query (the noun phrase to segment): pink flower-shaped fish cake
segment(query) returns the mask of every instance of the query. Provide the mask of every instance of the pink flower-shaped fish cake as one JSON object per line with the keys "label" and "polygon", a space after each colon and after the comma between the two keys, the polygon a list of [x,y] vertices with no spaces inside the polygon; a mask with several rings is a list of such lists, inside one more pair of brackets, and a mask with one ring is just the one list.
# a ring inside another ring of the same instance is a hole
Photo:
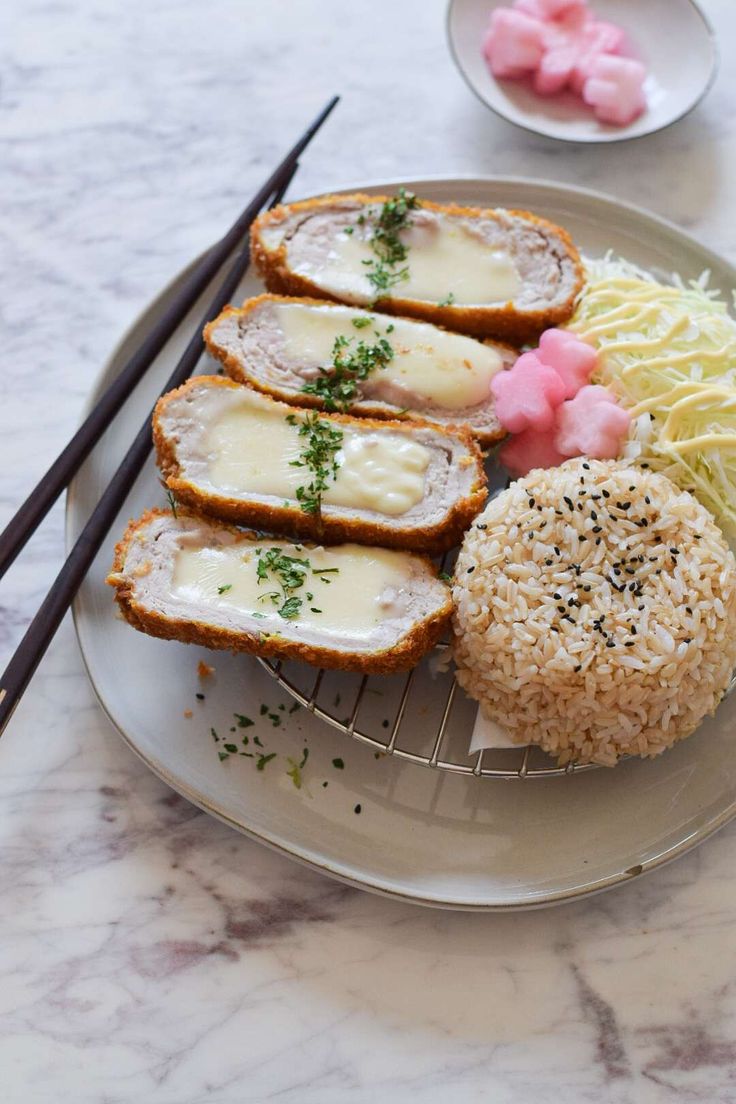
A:
{"label": "pink flower-shaped fish cake", "polygon": [[582,89],[582,95],[585,102],[594,108],[596,116],[602,121],[622,125],[630,123],[643,112],[646,106],[646,99],[643,87],[647,71],[641,63],[633,59],[611,55],[600,55],[593,60],[586,70],[586,77]]}
{"label": "pink flower-shaped fish cake", "polygon": [[588,383],[596,363],[596,353],[595,349],[572,333],[561,329],[549,329],[543,333],[540,339],[537,355],[542,362],[555,370],[561,378],[565,387],[564,399],[572,399],[582,387]]}
{"label": "pink flower-shaped fish cake", "polygon": [[536,18],[547,21],[556,20],[573,10],[581,10],[585,8],[586,0],[514,0],[513,6],[515,10],[523,12]]}
{"label": "pink flower-shaped fish cake", "polygon": [[517,78],[534,71],[540,63],[544,50],[545,24],[541,21],[511,8],[497,8],[492,12],[490,25],[483,44],[483,50],[494,76],[501,79]]}
{"label": "pink flower-shaped fish cake", "polygon": [[558,451],[555,443],[556,427],[543,431],[529,429],[512,437],[500,448],[498,456],[502,464],[514,475],[523,476],[535,468],[545,469],[558,466],[569,458]]}
{"label": "pink flower-shaped fish cake", "polygon": [[555,438],[556,448],[567,457],[582,455],[597,459],[616,459],[620,454],[622,443],[628,432],[631,417],[617,402],[615,398],[604,386],[589,385],[582,388],[573,399],[562,404],[557,411],[556,420],[557,430]]}
{"label": "pink flower-shaped fish cake", "polygon": [[577,95],[582,96],[584,84],[598,58],[605,55],[616,55],[623,49],[625,42],[625,35],[622,29],[612,24],[590,18],[581,29],[575,40],[577,55],[570,81],[571,88]]}
{"label": "pink flower-shaped fish cake", "polygon": [[527,429],[547,430],[553,426],[555,408],[564,400],[565,385],[556,371],[540,361],[535,352],[528,352],[520,356],[511,370],[498,372],[491,380],[491,390],[495,400],[496,413],[504,429],[512,433],[520,433]]}

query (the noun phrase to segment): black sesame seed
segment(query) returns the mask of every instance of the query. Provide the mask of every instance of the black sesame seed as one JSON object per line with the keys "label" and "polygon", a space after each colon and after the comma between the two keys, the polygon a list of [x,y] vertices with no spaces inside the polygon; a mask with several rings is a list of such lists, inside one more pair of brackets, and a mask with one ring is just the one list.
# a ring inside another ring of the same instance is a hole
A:
{"label": "black sesame seed", "polygon": [[647,495],[644,500],[647,505],[651,504],[651,498]]}
{"label": "black sesame seed", "polygon": [[476,525],[476,529],[481,530],[487,530],[487,524],[483,523],[479,523]]}
{"label": "black sesame seed", "polygon": [[561,601],[562,597],[560,593],[556,591],[553,595],[553,598],[557,601]]}
{"label": "black sesame seed", "polygon": [[582,664],[577,664],[574,669],[575,673],[581,672],[582,668]]}
{"label": "black sesame seed", "polygon": [[688,606],[685,607],[687,613],[690,615],[692,615],[692,608]]}
{"label": "black sesame seed", "polygon": [[630,628],[630,634],[633,635],[637,635],[637,627],[632,625]]}
{"label": "black sesame seed", "polygon": [[607,490],[603,489],[602,488],[601,494],[602,492],[603,497],[607,499],[610,498],[610,494]]}
{"label": "black sesame seed", "polygon": [[557,610],[562,614],[566,613],[566,609],[564,605],[558,605]]}
{"label": "black sesame seed", "polygon": [[631,506],[630,500],[625,502],[617,502],[616,507],[624,512],[629,510]]}
{"label": "black sesame seed", "polygon": [[592,589],[590,584],[588,584],[583,586],[583,591],[587,593],[591,591],[591,589]]}
{"label": "black sesame seed", "polygon": [[205,699],[205,695],[201,693],[196,693],[195,695],[196,699],[200,701],[204,701]]}
{"label": "black sesame seed", "polygon": [[634,575],[635,573],[635,569],[631,568],[626,568],[625,571],[628,575]]}
{"label": "black sesame seed", "polygon": [[474,572],[475,568],[474,564],[473,566],[470,566],[467,570],[467,574],[470,574]]}
{"label": "black sesame seed", "polygon": [[590,466],[589,464],[584,462],[582,465],[582,467],[586,470],[590,470]]}
{"label": "black sesame seed", "polygon": [[560,549],[556,546],[554,546],[554,551],[557,556],[560,556],[561,554]]}
{"label": "black sesame seed", "polygon": [[572,595],[568,600],[568,606],[571,607],[575,605],[576,603],[576,599]]}
{"label": "black sesame seed", "polygon": [[602,527],[597,525],[593,527],[592,532],[596,534],[601,533],[602,531]]}
{"label": "black sesame seed", "polygon": [[529,498],[528,503],[530,508],[533,508],[535,505],[535,499],[533,498]]}
{"label": "black sesame seed", "polygon": [[669,550],[672,555],[676,556],[680,554],[679,549],[672,547]]}
{"label": "black sesame seed", "polygon": [[573,508],[573,503],[571,499],[567,496],[563,496],[565,497],[563,499],[568,506],[571,511]]}
{"label": "black sesame seed", "polygon": [[591,510],[590,516],[593,521],[597,521],[598,520],[598,516],[596,512],[597,511]]}
{"label": "black sesame seed", "polygon": [[583,507],[583,504],[580,502],[578,502],[577,505],[578,510],[582,511]]}
{"label": "black sesame seed", "polygon": [[587,535],[583,534],[579,534],[578,538],[579,542],[583,542],[588,540],[588,539]]}
{"label": "black sesame seed", "polygon": [[607,648],[611,648],[615,647],[615,641],[611,640],[607,640],[606,645]]}
{"label": "black sesame seed", "polygon": [[574,625],[575,623],[574,619],[568,614],[566,614],[560,619],[565,620]]}
{"label": "black sesame seed", "polygon": [[598,536],[595,542],[596,546],[599,546],[601,543],[602,538]]}
{"label": "black sesame seed", "polygon": [[629,591],[633,593],[637,588],[637,583],[633,582],[629,584]]}
{"label": "black sesame seed", "polygon": [[645,610],[645,606],[643,604],[638,606],[638,610],[639,612],[643,612]]}
{"label": "black sesame seed", "polygon": [[635,491],[636,489],[635,485],[630,485],[628,490],[632,492]]}
{"label": "black sesame seed", "polygon": [[624,642],[624,647],[631,647],[635,646],[635,642],[633,641],[628,641]]}
{"label": "black sesame seed", "polygon": [[545,560],[545,566],[550,566],[553,564],[553,560],[549,559]]}
{"label": "black sesame seed", "polygon": [[684,642],[687,644],[689,644],[691,642],[692,638],[684,638]]}
{"label": "black sesame seed", "polygon": [[594,494],[590,496],[590,497],[592,501],[596,501],[596,502],[600,501],[601,496],[599,495]]}

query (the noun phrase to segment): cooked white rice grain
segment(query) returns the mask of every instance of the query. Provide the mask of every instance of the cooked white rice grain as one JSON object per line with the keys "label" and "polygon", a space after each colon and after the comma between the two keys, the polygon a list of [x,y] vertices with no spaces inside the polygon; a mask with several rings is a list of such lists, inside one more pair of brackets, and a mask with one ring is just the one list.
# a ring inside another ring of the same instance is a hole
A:
{"label": "cooked white rice grain", "polygon": [[454,654],[458,680],[490,719],[504,727],[518,744],[536,743],[560,760],[614,765],[622,755],[654,756],[690,734],[717,707],[736,664],[736,562],[718,527],[705,507],[662,475],[626,467],[624,463],[574,459],[559,468],[534,471],[494,498],[468,531],[455,568]]}

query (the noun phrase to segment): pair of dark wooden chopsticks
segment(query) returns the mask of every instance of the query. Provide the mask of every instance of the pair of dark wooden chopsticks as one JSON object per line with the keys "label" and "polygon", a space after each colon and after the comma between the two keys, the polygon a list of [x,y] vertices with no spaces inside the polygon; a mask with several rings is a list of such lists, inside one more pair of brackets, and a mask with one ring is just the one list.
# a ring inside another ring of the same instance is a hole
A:
{"label": "pair of dark wooden chopsticks", "polygon": [[[113,419],[140,379],[229,255],[238,247],[227,273],[161,394],[179,386],[191,375],[203,351],[202,329],[229,303],[251,260],[247,232],[259,212],[268,204],[272,206],[280,202],[298,167],[299,157],[339,101],[337,95],[331,99],[250,202],[225,236],[205,255],[183,281],[164,313],[103,395],[80,428],[0,536],[0,578],[4,574]],[[0,734],[2,733],[130,491],[152,447],[150,416],[141,428],[82,531],[0,680]]]}

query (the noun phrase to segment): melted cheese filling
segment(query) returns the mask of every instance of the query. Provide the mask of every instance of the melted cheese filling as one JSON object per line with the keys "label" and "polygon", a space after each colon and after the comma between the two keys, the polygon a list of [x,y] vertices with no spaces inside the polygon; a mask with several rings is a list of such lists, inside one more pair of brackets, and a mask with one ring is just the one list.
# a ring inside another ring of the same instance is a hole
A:
{"label": "melted cheese filling", "polygon": [[[461,223],[439,216],[430,222],[413,227],[402,234],[402,241],[408,246],[408,258],[391,271],[408,267],[408,276],[396,284],[388,293],[394,297],[441,303],[451,296],[454,304],[463,306],[502,304],[514,299],[522,288],[521,279],[510,255],[499,249],[495,249]],[[359,233],[357,225],[352,234],[340,231],[335,234],[326,257],[312,259],[307,257],[289,258],[295,271],[343,298],[358,302],[372,302],[377,294],[366,273],[377,259],[366,234]]]}
{"label": "melted cheese filling", "polygon": [[184,546],[177,553],[173,571],[172,590],[176,597],[200,607],[228,609],[262,617],[265,631],[276,631],[286,623],[278,611],[286,599],[274,573],[259,581],[257,570],[258,555],[276,547],[281,554],[307,562],[303,584],[288,593],[301,599],[298,615],[288,620],[293,624],[318,629],[324,633],[353,637],[368,637],[385,619],[402,614],[402,593],[411,573],[410,562],[403,553],[348,544],[331,548],[308,549],[288,542],[266,538],[262,544],[237,544],[221,547]]}
{"label": "melted cheese filling", "polygon": [[[299,426],[287,423],[283,406],[276,407],[253,391],[239,396],[211,420],[203,443],[207,456],[206,480],[218,493],[267,495],[295,499],[297,488],[308,485],[313,478],[309,468],[294,466],[307,440],[298,433]],[[321,497],[324,504],[371,510],[391,516],[400,516],[423,500],[425,492],[425,477],[431,454],[429,449],[401,434],[386,432],[354,432],[344,427],[342,447],[336,454],[338,473]]]}
{"label": "melted cheese filling", "polygon": [[[394,356],[385,368],[376,369],[361,386],[364,396],[380,395],[382,383],[386,382],[401,390],[409,401],[417,398],[447,409],[462,409],[488,400],[491,379],[503,366],[502,358],[496,350],[466,337],[441,330],[432,325],[357,313],[352,308],[311,306],[297,303],[280,303],[273,306],[284,338],[286,355],[291,362],[312,367],[328,367],[332,365],[335,340],[340,336],[349,339],[353,348],[361,341],[370,344],[382,336],[390,343]],[[357,318],[371,318],[372,326],[355,327],[352,321]]]}

